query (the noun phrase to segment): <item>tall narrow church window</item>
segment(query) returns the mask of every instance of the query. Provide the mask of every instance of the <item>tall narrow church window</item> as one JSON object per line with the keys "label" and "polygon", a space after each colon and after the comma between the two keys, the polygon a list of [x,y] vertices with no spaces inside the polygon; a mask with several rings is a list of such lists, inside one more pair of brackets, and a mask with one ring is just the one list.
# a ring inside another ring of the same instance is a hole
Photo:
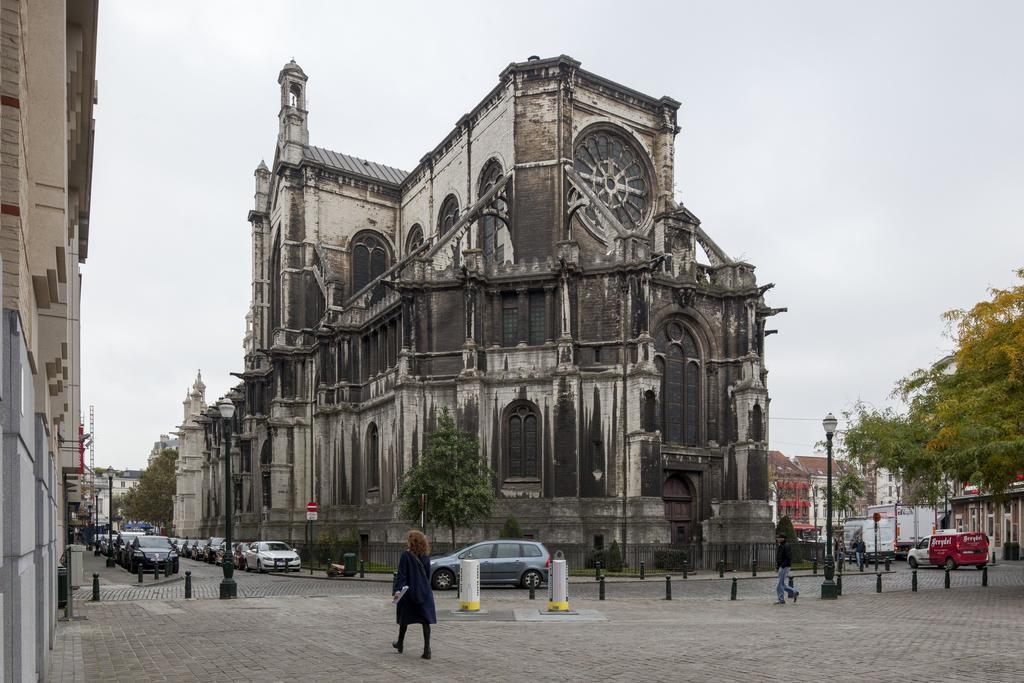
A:
{"label": "tall narrow church window", "polygon": [[763,413],[759,404],[755,404],[752,411],[750,430],[750,440],[757,442],[759,441],[763,441]]}
{"label": "tall narrow church window", "polygon": [[380,474],[379,445],[379,435],[377,426],[371,423],[368,432],[367,446],[368,452],[368,461],[369,473],[368,488],[373,489],[379,488]]}
{"label": "tall narrow church window", "polygon": [[271,476],[270,472],[262,472],[262,506],[265,508],[272,508],[271,483]]}
{"label": "tall narrow church window", "polygon": [[388,248],[381,237],[370,231],[366,231],[357,235],[353,239],[351,248],[352,268],[352,292],[355,293],[361,290],[387,270],[390,259]]}
{"label": "tall narrow church window", "polygon": [[[504,190],[497,193],[491,201],[479,221],[479,241],[485,260],[500,264],[505,263],[506,251],[511,252],[511,241],[506,222],[497,216],[507,214],[508,208]],[[504,177],[501,165],[496,159],[492,159],[486,165],[481,173],[478,194],[478,199],[483,197]]]}
{"label": "tall narrow church window", "polygon": [[701,380],[703,370],[699,348],[692,334],[679,323],[674,321],[667,324],[657,339],[657,347],[660,352],[658,366],[662,370],[663,384],[662,422],[663,441],[688,445],[698,445],[700,441],[701,397]]}
{"label": "tall narrow church window", "polygon": [[508,347],[516,346],[519,339],[519,332],[518,303],[515,296],[507,296],[503,298],[502,315],[502,330],[503,346]]}
{"label": "tall narrow church window", "polygon": [[512,410],[508,420],[508,476],[512,478],[537,478],[539,469],[538,417],[532,408],[526,405],[520,405]]}
{"label": "tall narrow church window", "polygon": [[543,291],[535,291],[529,293],[529,344],[534,346],[544,344],[546,337],[546,327],[545,323],[546,313],[545,296]]}

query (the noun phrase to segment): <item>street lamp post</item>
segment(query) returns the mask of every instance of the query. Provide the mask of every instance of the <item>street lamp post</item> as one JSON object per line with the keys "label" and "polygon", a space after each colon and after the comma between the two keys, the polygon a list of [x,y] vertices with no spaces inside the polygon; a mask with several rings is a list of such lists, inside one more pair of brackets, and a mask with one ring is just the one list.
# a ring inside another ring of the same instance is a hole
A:
{"label": "street lamp post", "polygon": [[833,543],[832,512],[832,467],[833,463],[832,446],[833,438],[838,422],[831,412],[823,419],[822,424],[826,434],[827,456],[826,526],[826,550],[824,568],[825,579],[821,587],[821,599],[834,599],[838,597],[836,585],[834,581],[835,567],[832,547]]}
{"label": "street lamp post", "polygon": [[225,488],[225,551],[222,564],[224,577],[220,585],[220,599],[232,599],[237,597],[237,586],[233,578],[234,567],[233,560],[232,526],[233,506],[231,470],[231,423],[235,410],[234,403],[227,398],[223,398],[217,405],[222,418],[223,432],[223,449]]}
{"label": "street lamp post", "polygon": [[116,566],[113,555],[112,536],[112,522],[113,512],[112,501],[113,479],[113,472],[108,470],[108,538],[106,566],[111,567]]}

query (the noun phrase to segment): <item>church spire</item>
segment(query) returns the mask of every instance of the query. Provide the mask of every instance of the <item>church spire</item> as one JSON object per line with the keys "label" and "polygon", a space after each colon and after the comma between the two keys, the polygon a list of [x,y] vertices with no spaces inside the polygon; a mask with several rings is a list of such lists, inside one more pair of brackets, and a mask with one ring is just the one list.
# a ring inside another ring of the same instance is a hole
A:
{"label": "church spire", "polygon": [[309,144],[306,103],[306,85],[307,77],[298,64],[293,59],[281,69],[278,80],[281,97],[281,106],[279,114],[279,137],[278,144],[279,158],[283,161],[297,165],[302,159],[303,147]]}

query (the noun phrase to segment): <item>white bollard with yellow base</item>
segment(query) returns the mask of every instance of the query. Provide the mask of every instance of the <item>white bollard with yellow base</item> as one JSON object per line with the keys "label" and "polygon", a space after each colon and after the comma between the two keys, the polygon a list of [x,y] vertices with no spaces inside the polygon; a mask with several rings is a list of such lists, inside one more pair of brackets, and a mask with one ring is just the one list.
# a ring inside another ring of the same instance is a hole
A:
{"label": "white bollard with yellow base", "polygon": [[568,579],[567,564],[560,550],[556,552],[556,558],[551,561],[550,573],[548,583],[549,587],[548,612],[569,612],[568,591]]}
{"label": "white bollard with yellow base", "polygon": [[480,574],[479,561],[474,559],[461,559],[460,564],[460,595],[459,612],[480,612]]}

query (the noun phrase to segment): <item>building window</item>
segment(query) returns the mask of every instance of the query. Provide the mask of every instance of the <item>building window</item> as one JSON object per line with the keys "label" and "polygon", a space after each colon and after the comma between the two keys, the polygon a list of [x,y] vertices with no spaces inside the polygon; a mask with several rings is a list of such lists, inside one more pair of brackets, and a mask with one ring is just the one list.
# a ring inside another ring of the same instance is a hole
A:
{"label": "building window", "polygon": [[751,419],[750,440],[757,442],[763,441],[763,413],[759,404],[755,404],[752,411]]}
{"label": "building window", "polygon": [[642,393],[641,404],[641,408],[642,430],[649,432],[653,432],[657,430],[656,409],[656,400],[655,391],[648,390]]}
{"label": "building window", "polygon": [[422,227],[418,224],[415,224],[410,228],[406,242],[406,255],[410,254],[418,247],[423,244],[424,240]]}
{"label": "building window", "polygon": [[263,472],[262,477],[262,503],[264,508],[272,508],[271,487],[271,477],[270,472]]}
{"label": "building window", "polygon": [[352,258],[352,292],[355,293],[361,290],[387,270],[389,263],[389,251],[383,239],[378,235],[370,231],[366,231],[357,235],[353,238],[351,250]]}
{"label": "building window", "polygon": [[[497,193],[491,201],[479,221],[480,231],[480,243],[485,260],[499,264],[506,263],[506,254],[511,255],[511,241],[508,229],[503,219],[498,217],[507,214],[507,205],[504,190]],[[478,195],[478,199],[484,196],[504,177],[501,165],[496,159],[492,159],[484,168],[481,174]]]}
{"label": "building window", "polygon": [[543,290],[529,293],[529,344],[535,346],[544,344],[546,337],[546,327],[545,323],[546,313],[545,296]]}
{"label": "building window", "polygon": [[369,427],[367,440],[368,456],[367,458],[369,471],[368,489],[375,489],[379,488],[379,482],[380,478],[379,473],[380,468],[379,453],[379,434],[377,426],[372,423]]}
{"label": "building window", "polygon": [[658,337],[659,351],[663,354],[658,363],[663,375],[663,438],[666,442],[697,446],[700,438],[700,389],[702,366],[699,351],[692,334],[678,322],[669,322]]}
{"label": "building window", "polygon": [[443,236],[458,222],[460,213],[458,200],[453,194],[449,194],[444,200],[439,213],[438,224],[438,232],[439,236]]}
{"label": "building window", "polygon": [[514,296],[504,296],[502,304],[502,328],[503,346],[508,347],[516,346],[519,340],[519,311],[517,298]]}
{"label": "building window", "polygon": [[539,448],[538,431],[538,418],[531,406],[522,404],[513,408],[508,419],[508,477],[513,478],[538,478],[538,452]]}

